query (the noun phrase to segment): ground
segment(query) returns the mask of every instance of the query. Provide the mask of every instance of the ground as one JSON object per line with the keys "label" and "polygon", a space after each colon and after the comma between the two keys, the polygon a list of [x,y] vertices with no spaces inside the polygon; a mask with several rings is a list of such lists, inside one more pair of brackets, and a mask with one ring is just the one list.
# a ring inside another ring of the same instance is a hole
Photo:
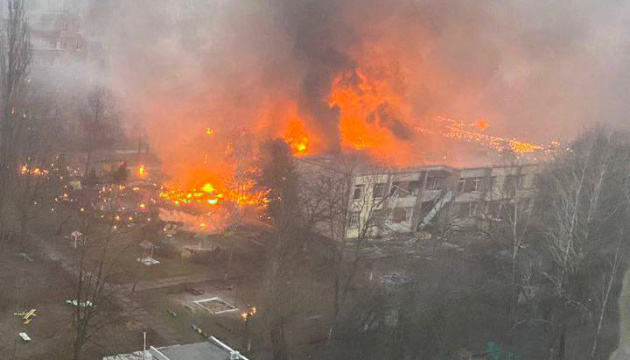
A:
{"label": "ground", "polygon": [[[143,266],[135,260],[146,251],[136,245],[143,239],[139,226],[120,231],[105,244],[88,254],[88,262],[94,262],[98,253],[104,249],[109,256],[116,259],[116,270],[108,283],[115,289],[118,303],[127,314],[126,319],[98,334],[99,344],[88,344],[87,353],[97,357],[136,350],[142,346],[142,332],[147,330],[147,341],[149,345],[159,346],[202,341],[201,335],[194,331],[190,324],[198,325],[204,332],[217,337],[238,348],[243,344],[244,323],[240,314],[257,301],[253,297],[258,279],[252,275],[252,261],[247,259],[257,254],[243,254],[242,249],[253,249],[257,246],[235,247],[238,253],[234,256],[233,269],[225,281],[225,263],[210,263],[199,264],[189,260],[153,255],[161,264],[154,266]],[[7,281],[18,282],[20,276],[9,269],[23,268],[31,272],[26,277],[38,280],[27,285],[31,296],[30,306],[55,314],[55,318],[38,316],[31,327],[33,341],[28,344],[19,344],[18,350],[25,349],[21,359],[37,359],[38,354],[46,354],[51,349],[58,348],[61,356],[71,348],[68,339],[71,335],[71,307],[63,302],[71,297],[72,285],[69,273],[74,266],[78,253],[68,235],[78,227],[76,217],[67,223],[60,234],[56,234],[59,224],[74,209],[60,206],[54,212],[46,213],[31,224],[33,240],[29,254],[35,261],[31,262],[14,255],[11,261],[5,261],[2,273],[6,275]],[[211,297],[220,297],[235,305],[236,311],[215,316],[192,301]],[[204,291],[204,295],[194,295],[186,290],[187,286]],[[46,342],[41,342],[40,332],[51,335]],[[10,351],[13,342],[8,342],[1,347]],[[9,322],[2,322],[8,326],[0,328],[10,333]],[[217,243],[235,240],[213,239]],[[6,313],[11,315],[13,310],[6,307]],[[4,336],[3,339],[14,339],[16,336]],[[103,226],[98,232],[104,232],[107,226]],[[6,321],[13,318],[6,314]],[[62,286],[55,283],[62,281]]]}
{"label": "ground", "polygon": [[[253,306],[262,309],[265,288],[262,282],[264,271],[262,237],[258,234],[250,236],[211,237],[208,241],[225,249],[234,248],[234,256],[230,272],[225,279],[226,252],[221,260],[198,263],[178,257],[153,255],[161,264],[146,267],[135,260],[147,251],[137,245],[145,239],[139,225],[128,228],[121,227],[114,236],[102,242],[88,254],[88,262],[94,262],[101,250],[116,261],[115,271],[108,282],[115,293],[115,307],[111,313],[125,313],[124,319],[99,333],[98,344],[87,344],[86,359],[139,350],[142,345],[142,332],[146,331],[148,345],[161,346],[201,341],[202,337],[195,329],[216,337],[239,350],[243,351],[248,334],[252,334],[252,359],[262,360],[270,358],[269,340],[262,335],[269,332],[260,313],[252,317],[247,327],[241,315]],[[34,341],[28,344],[16,343],[18,359],[49,358],[51,348],[63,358],[70,348],[72,308],[63,302],[71,296],[72,286],[71,272],[79,250],[73,248],[69,234],[78,228],[76,215],[57,235],[59,223],[76,209],[60,206],[55,211],[43,214],[31,224],[32,241],[27,251],[34,261],[25,260],[13,251],[4,251],[0,274],[3,283],[14,284],[12,293],[21,295],[19,304],[14,298],[2,299],[6,304],[1,310],[0,327],[3,350],[12,351],[18,331],[25,328]],[[287,281],[286,288],[289,298],[298,299],[299,308],[279,307],[278,311],[292,314],[287,325],[287,338],[291,346],[291,358],[308,359],[318,354],[326,342],[331,318],[335,271],[332,262],[335,246],[325,239],[314,238],[308,244],[296,272]],[[405,261],[414,261],[380,246],[378,250],[388,255],[363,264],[358,269],[353,284],[366,288],[377,286],[385,275],[396,273],[404,276]],[[219,314],[213,313],[194,302],[216,297],[233,305],[236,310]],[[40,315],[29,325],[20,325],[12,315],[16,308],[36,307]],[[350,289],[348,303],[361,303],[360,293]],[[97,233],[105,235],[109,227],[100,223]],[[190,289],[204,292],[195,294]],[[25,269],[17,273],[13,269]]]}
{"label": "ground", "polygon": [[[5,248],[0,251],[0,281],[3,285],[3,290],[0,294],[0,353],[8,359],[10,354],[15,354],[15,359],[67,359],[70,347],[72,312],[72,307],[64,302],[71,297],[72,285],[57,262],[49,260],[32,245],[18,251],[14,248]],[[142,341],[135,341],[131,338],[125,324],[115,324],[103,332],[98,344],[92,344],[87,347],[86,358],[96,358],[114,343],[117,349],[133,349]],[[29,325],[23,324],[21,318],[13,316],[14,312],[36,309],[36,316]],[[17,335],[25,331],[32,340],[25,344]],[[19,254],[19,252],[27,253],[32,262]]]}

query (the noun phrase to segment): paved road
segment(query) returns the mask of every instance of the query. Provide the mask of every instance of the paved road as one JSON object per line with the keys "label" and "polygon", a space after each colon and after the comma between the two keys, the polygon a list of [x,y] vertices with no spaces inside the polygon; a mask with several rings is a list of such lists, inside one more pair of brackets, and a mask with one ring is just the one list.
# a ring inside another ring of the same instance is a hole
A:
{"label": "paved road", "polygon": [[[214,281],[222,281],[225,277],[215,274],[196,274],[192,275],[181,276],[145,281],[140,281],[135,284],[135,292],[169,287]],[[133,282],[121,285],[118,285],[118,288],[126,290],[130,292],[134,286]],[[237,276],[231,276],[230,280]]]}

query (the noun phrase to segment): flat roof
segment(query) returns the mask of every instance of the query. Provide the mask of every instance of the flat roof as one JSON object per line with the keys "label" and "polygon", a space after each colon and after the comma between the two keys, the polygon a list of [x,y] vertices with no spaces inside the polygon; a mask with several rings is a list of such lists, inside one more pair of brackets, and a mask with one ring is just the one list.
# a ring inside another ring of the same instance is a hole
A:
{"label": "flat roof", "polygon": [[[211,336],[207,341],[182,345],[175,345],[158,348],[152,347],[143,354],[143,350],[128,354],[122,354],[105,357],[102,360],[224,360],[229,359],[230,353],[234,350],[217,339]],[[247,358],[239,354],[239,359],[244,360],[248,360]]]}
{"label": "flat roof", "polygon": [[210,342],[200,342],[191,344],[170,346],[156,349],[171,360],[225,360],[229,354],[226,350]]}

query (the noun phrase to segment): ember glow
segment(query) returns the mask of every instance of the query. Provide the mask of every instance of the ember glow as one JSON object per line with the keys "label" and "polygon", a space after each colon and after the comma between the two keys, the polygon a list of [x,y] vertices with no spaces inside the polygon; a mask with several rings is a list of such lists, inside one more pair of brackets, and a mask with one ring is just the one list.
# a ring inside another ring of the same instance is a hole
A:
{"label": "ember glow", "polygon": [[[206,184],[199,190],[194,188],[190,190],[165,190],[160,193],[160,197],[169,201],[178,206],[181,205],[191,204],[208,205],[216,205],[224,201],[224,194],[215,192],[211,184]],[[207,191],[205,190],[212,187],[212,191]]]}
{"label": "ember glow", "polygon": [[310,137],[305,127],[304,123],[298,120],[299,121],[294,121],[289,124],[287,129],[286,134],[283,138],[289,145],[293,151],[296,156],[307,155],[310,149]]}
{"label": "ember glow", "polygon": [[486,130],[490,125],[484,121],[482,125],[478,122],[468,124],[462,121],[439,116],[435,121],[438,126],[433,130],[418,126],[414,129],[418,132],[464,142],[469,142],[494,151],[500,153],[508,150],[518,155],[523,155],[538,152],[552,151],[553,144],[546,146],[523,141],[513,138],[509,139],[491,135],[479,131],[479,129]]}
{"label": "ember glow", "polygon": [[49,171],[45,169],[42,169],[38,167],[29,168],[27,165],[22,165],[20,168],[20,174],[23,175],[41,176],[45,176],[48,175]]}
{"label": "ember glow", "polygon": [[137,174],[139,178],[145,178],[147,177],[147,173],[146,169],[144,165],[139,165],[138,167]]}

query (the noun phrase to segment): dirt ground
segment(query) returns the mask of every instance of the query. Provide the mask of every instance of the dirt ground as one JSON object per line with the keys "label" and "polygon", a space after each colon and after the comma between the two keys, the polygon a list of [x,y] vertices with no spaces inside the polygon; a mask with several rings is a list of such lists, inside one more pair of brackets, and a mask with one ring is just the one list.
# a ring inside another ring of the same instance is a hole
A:
{"label": "dirt ground", "polygon": [[[177,258],[164,258],[155,253],[154,257],[161,262],[156,266],[143,266],[135,260],[145,251],[136,244],[142,241],[140,228],[131,228],[120,232],[107,243],[107,252],[119,257],[117,273],[110,283],[115,284],[146,283],[158,283],[164,279],[202,275],[209,275],[208,281],[170,286],[157,286],[135,292],[130,298],[138,303],[150,316],[150,322],[177,334],[179,339],[164,339],[149,330],[148,344],[158,346],[201,341],[202,337],[192,329],[192,325],[200,327],[205,333],[217,337],[236,348],[242,350],[247,332],[260,335],[252,337],[252,358],[261,359],[268,358],[269,352],[268,340],[259,336],[266,333],[261,315],[252,319],[247,330],[241,314],[253,305],[261,309],[261,280],[264,270],[260,261],[264,255],[257,236],[242,239],[214,237],[210,241],[223,247],[236,249],[232,265],[234,275],[241,275],[223,282],[224,264],[220,262],[199,264]],[[50,352],[58,353],[60,359],[65,359],[70,346],[71,328],[71,309],[63,303],[69,297],[70,283],[66,280],[63,286],[55,285],[48,278],[60,281],[57,277],[62,271],[55,268],[46,269],[42,257],[31,254],[36,261],[21,263],[34,272],[27,277],[38,280],[29,284],[30,294],[35,294],[29,306],[40,308],[47,318],[37,318],[30,326],[29,334],[34,340],[28,344],[18,344],[18,359],[55,359]],[[330,246],[315,241],[309,245],[309,255],[304,264],[304,274],[295,274],[297,279],[303,279],[304,285],[296,281],[288,288],[295,288],[309,309],[300,309],[306,317],[295,318],[295,322],[291,325],[291,337],[295,337],[295,343],[308,346],[313,327],[323,327],[328,309],[322,308],[323,304],[329,303],[331,292]],[[100,356],[135,351],[142,347],[142,331],[148,329],[146,324],[127,320],[106,329],[98,335],[98,344],[91,344],[88,349],[90,359]],[[71,209],[59,207],[55,214],[48,214],[32,224],[32,230],[70,259],[76,256],[77,250],[73,249],[68,236],[78,225],[68,222],[60,236],[55,234],[59,224]],[[216,296],[236,306],[236,311],[220,314],[213,314],[193,302],[197,300],[211,298]],[[5,320],[10,320],[13,310],[0,312],[0,331],[3,336],[1,349],[11,350],[16,333]],[[188,286],[204,290],[204,294],[194,295],[184,290]],[[6,269],[19,268],[16,264],[11,264]],[[5,270],[9,277],[17,275]],[[25,261],[16,256],[13,261]]]}
{"label": "dirt ground", "polygon": [[[1,358],[11,358],[14,354],[16,359],[34,360],[39,359],[67,359],[71,348],[72,331],[71,327],[72,315],[72,307],[64,302],[71,297],[72,286],[56,262],[47,260],[32,247],[21,251],[28,254],[31,261],[20,255],[20,251],[12,248],[4,248],[0,253],[0,283],[2,287],[0,294],[0,350]],[[86,346],[86,358],[95,359],[110,352],[111,345],[115,344],[116,350],[136,348],[142,344],[142,335],[135,336],[139,339],[134,340],[131,335],[138,332],[121,323],[106,329],[99,337],[99,341]],[[25,325],[20,317],[12,315],[16,312],[26,311],[36,308],[36,315],[30,324]],[[28,343],[23,342],[17,335],[21,332],[26,332],[32,340]]]}

